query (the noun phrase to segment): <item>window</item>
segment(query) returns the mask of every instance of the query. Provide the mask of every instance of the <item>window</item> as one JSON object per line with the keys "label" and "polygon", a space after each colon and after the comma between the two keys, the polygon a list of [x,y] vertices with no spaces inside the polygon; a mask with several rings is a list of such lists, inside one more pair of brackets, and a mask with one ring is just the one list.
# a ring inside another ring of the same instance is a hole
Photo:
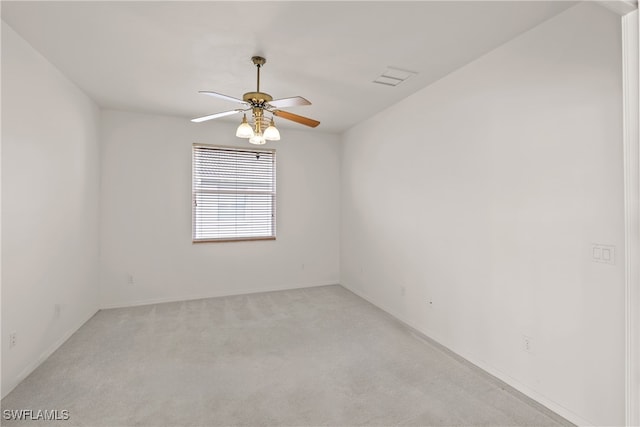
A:
{"label": "window", "polygon": [[275,151],[212,146],[194,144],[192,168],[193,242],[275,239],[275,202],[276,198],[275,177]]}

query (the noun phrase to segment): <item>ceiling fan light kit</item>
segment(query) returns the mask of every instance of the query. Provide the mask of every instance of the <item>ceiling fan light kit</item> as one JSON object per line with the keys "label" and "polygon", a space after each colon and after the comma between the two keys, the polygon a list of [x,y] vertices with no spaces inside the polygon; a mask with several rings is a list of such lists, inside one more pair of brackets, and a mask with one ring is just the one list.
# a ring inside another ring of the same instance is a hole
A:
{"label": "ceiling fan light kit", "polygon": [[252,127],[248,124],[246,116],[246,114],[244,114],[241,124],[238,127],[236,132],[236,136],[240,138],[249,138],[253,136],[254,134]]}
{"label": "ceiling fan light kit", "polygon": [[[275,125],[274,116],[280,117],[314,128],[319,125],[319,121],[277,109],[286,107],[312,105],[309,101],[299,96],[274,100],[271,95],[260,91],[260,69],[266,62],[266,58],[255,56],[250,58],[257,69],[257,88],[255,92],[248,92],[244,94],[242,100],[233,97],[210,91],[200,91],[200,93],[243,104],[243,108],[212,114],[190,120],[197,123],[242,112],[244,112],[243,118],[236,132],[236,137],[248,139],[251,144],[262,145],[269,141],[280,141],[280,134]],[[247,120],[246,111],[251,110],[252,118],[251,123]],[[265,116],[265,111],[271,114],[270,119]]]}
{"label": "ceiling fan light kit", "polygon": [[265,130],[263,135],[266,140],[269,140],[276,141],[280,140],[280,135],[279,131],[275,126],[274,120],[272,117],[269,126]]}

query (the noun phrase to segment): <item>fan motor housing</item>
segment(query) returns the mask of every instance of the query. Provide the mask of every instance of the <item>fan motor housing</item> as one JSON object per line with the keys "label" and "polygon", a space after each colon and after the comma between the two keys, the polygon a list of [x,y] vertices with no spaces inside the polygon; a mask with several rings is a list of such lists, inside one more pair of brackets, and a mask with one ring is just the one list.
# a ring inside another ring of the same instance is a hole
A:
{"label": "fan motor housing", "polygon": [[273,100],[272,96],[266,93],[260,92],[248,92],[243,95],[243,100],[246,102],[253,104],[255,103],[262,104]]}

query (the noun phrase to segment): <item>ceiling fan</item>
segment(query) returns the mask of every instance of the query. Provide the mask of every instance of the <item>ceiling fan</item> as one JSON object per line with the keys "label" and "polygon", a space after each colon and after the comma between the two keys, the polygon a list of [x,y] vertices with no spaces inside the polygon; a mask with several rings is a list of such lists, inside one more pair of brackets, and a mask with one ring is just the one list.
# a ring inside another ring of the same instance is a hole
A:
{"label": "ceiling fan", "polygon": [[[279,132],[275,126],[273,116],[279,117],[299,123],[314,128],[320,125],[319,121],[285,111],[279,109],[288,107],[312,105],[307,99],[298,96],[273,100],[272,96],[260,91],[260,69],[266,62],[265,58],[255,55],[251,59],[257,70],[257,88],[255,92],[246,92],[241,99],[210,91],[199,91],[199,93],[242,104],[241,108],[217,113],[190,120],[197,123],[252,110],[252,123],[247,122],[246,113],[235,135],[242,138],[249,138],[249,142],[260,145],[266,143],[266,140],[280,140]],[[264,115],[265,111],[271,114],[270,120]]]}

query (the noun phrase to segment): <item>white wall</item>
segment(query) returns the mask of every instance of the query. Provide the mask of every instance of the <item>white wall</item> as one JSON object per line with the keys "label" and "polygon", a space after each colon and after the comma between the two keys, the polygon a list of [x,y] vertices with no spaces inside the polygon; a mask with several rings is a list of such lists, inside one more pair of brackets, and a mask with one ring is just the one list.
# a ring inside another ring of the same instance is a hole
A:
{"label": "white wall", "polygon": [[[251,146],[247,141],[234,137],[237,124],[218,121],[196,124],[182,118],[111,111],[102,113],[102,139],[101,299],[102,307],[119,306],[339,283],[339,148],[337,136],[316,131],[281,128],[282,140],[267,145],[277,150],[277,240],[191,244],[191,148],[193,143]],[[128,283],[128,274],[133,276],[134,285]]]}
{"label": "white wall", "polygon": [[[98,193],[99,188],[98,133],[99,112],[97,106],[9,27],[3,21],[2,32],[2,262],[2,396],[6,394],[98,310]],[[9,349],[9,333],[17,332],[17,345]],[[54,304],[60,304],[60,314],[56,316]]]}
{"label": "white wall", "polygon": [[[599,425],[624,425],[623,176],[621,120],[621,55],[619,18],[594,3],[579,4],[346,132],[342,153],[341,238],[341,283],[469,360],[488,370],[575,422]],[[591,259],[591,243],[616,245],[617,265],[595,263]],[[532,352],[523,352],[523,336],[531,337]]]}

